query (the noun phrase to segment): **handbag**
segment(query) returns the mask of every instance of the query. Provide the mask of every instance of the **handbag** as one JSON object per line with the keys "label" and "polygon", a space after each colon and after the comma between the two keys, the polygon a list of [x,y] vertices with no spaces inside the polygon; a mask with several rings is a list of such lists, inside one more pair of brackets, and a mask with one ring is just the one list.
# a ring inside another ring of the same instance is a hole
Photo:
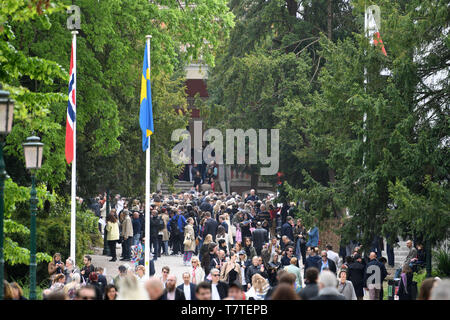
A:
{"label": "handbag", "polygon": [[190,235],[191,234],[187,233],[183,243],[186,246],[190,246],[192,244],[192,240]]}

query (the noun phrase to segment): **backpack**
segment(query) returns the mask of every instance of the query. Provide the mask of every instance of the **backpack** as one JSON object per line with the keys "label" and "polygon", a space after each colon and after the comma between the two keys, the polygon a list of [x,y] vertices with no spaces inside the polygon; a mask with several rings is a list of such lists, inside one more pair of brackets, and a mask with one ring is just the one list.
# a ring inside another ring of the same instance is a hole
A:
{"label": "backpack", "polygon": [[181,234],[180,233],[180,232],[178,228],[178,223],[179,215],[176,220],[174,219],[173,219],[170,221],[171,233],[175,235]]}

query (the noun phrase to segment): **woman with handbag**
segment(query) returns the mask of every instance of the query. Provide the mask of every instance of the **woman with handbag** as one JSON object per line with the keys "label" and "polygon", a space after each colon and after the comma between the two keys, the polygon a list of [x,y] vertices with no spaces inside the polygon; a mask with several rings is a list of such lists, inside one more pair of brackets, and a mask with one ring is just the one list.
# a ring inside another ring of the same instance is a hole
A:
{"label": "woman with handbag", "polygon": [[190,216],[187,220],[187,223],[184,230],[184,248],[183,265],[188,266],[192,257],[194,251],[195,251],[196,247],[195,236],[195,232],[193,227],[194,223],[194,219]]}
{"label": "woman with handbag", "polygon": [[224,263],[224,264],[221,269],[220,276],[220,280],[225,282],[229,285],[235,282],[236,281],[242,282],[241,267],[236,261],[237,260],[237,256],[234,252],[230,252],[230,260]]}
{"label": "woman with handbag", "polygon": [[111,212],[107,218],[107,226],[106,224],[107,237],[108,245],[110,250],[110,254],[112,258],[109,262],[113,262],[117,260],[116,253],[116,243],[119,239],[119,227],[116,216],[112,213]]}

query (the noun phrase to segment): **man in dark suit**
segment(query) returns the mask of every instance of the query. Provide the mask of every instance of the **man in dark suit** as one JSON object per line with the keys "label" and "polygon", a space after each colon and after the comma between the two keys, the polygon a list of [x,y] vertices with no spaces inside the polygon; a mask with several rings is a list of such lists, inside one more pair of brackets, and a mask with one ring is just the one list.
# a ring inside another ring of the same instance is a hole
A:
{"label": "man in dark suit", "polygon": [[205,215],[205,216],[207,219],[205,222],[204,238],[206,235],[211,234],[213,239],[213,241],[215,241],[217,229],[218,227],[218,222],[214,219],[211,218],[211,214],[208,210]]}
{"label": "man in dark suit", "polygon": [[364,278],[365,268],[363,264],[362,263],[362,259],[360,255],[356,254],[354,257],[354,262],[349,265],[348,269],[348,273],[347,280],[351,281],[352,283],[358,300],[363,300],[364,294]]}
{"label": "man in dark suit", "polygon": [[184,294],[186,300],[196,300],[195,292],[196,286],[196,285],[190,282],[190,273],[188,272],[184,272],[182,276],[183,276],[183,284],[179,285],[176,289],[180,289]]}
{"label": "man in dark suit", "polygon": [[219,281],[220,273],[219,269],[215,268],[214,267],[211,271],[212,280],[211,283],[211,300],[221,300],[228,296],[228,286],[225,282]]}
{"label": "man in dark suit", "polygon": [[268,242],[268,233],[266,229],[262,228],[262,226],[261,222],[257,222],[256,228],[253,232],[252,237],[253,245],[255,249],[258,256],[260,256],[263,245]]}
{"label": "man in dark suit", "polygon": [[161,300],[186,300],[185,297],[183,290],[180,289],[176,287],[176,276],[174,275],[169,275],[167,279],[166,286],[166,288],[161,298]]}
{"label": "man in dark suit", "polygon": [[309,300],[317,296],[319,292],[319,287],[317,283],[319,272],[318,268],[312,267],[311,267],[306,270],[305,275],[305,287],[301,289],[299,293],[298,293],[302,300]]}
{"label": "man in dark suit", "polygon": [[[379,300],[380,292],[383,288],[383,282],[387,275],[387,271],[383,263],[379,262],[377,259],[377,255],[375,252],[371,252],[369,256],[370,261],[367,264],[365,268],[364,279],[364,286],[369,292],[370,300]],[[374,278],[370,276],[379,274],[379,277]]]}
{"label": "man in dark suit", "polygon": [[288,240],[294,241],[293,229],[294,227],[294,221],[292,217],[288,216],[287,219],[286,223],[282,225],[281,232],[281,236],[286,236],[290,239]]}
{"label": "man in dark suit", "polygon": [[336,275],[337,271],[336,265],[334,261],[330,259],[328,259],[327,253],[326,251],[322,251],[321,255],[322,259],[318,262],[318,268],[321,273],[324,269],[326,269],[332,272]]}

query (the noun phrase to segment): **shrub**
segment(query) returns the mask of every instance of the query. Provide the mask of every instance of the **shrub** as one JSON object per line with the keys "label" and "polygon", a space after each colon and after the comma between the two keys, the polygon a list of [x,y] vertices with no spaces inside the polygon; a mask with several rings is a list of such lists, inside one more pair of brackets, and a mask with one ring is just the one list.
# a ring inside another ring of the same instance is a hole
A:
{"label": "shrub", "polygon": [[441,277],[450,277],[450,252],[449,252],[445,250],[441,249],[436,252],[433,254],[435,260],[436,266],[436,268],[438,272]]}

